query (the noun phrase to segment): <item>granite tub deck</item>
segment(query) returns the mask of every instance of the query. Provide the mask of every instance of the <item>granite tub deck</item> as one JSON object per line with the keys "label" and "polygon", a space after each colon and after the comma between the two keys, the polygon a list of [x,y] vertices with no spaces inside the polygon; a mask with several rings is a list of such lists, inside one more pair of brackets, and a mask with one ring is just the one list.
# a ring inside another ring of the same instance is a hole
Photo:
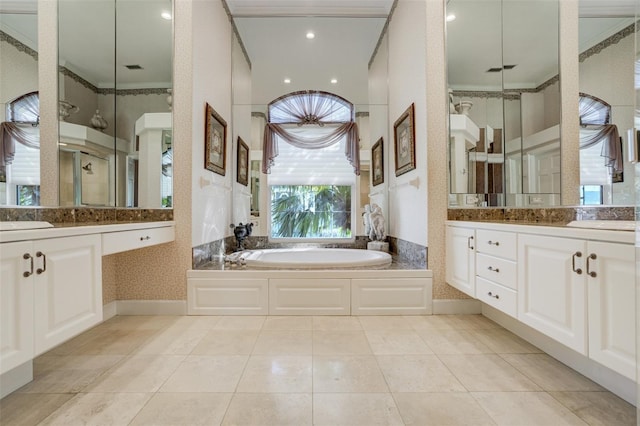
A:
{"label": "granite tub deck", "polygon": [[380,267],[327,268],[317,269],[284,269],[262,268],[226,263],[221,256],[187,272],[188,314],[193,315],[423,315],[432,313],[432,271],[392,256],[392,264]]}

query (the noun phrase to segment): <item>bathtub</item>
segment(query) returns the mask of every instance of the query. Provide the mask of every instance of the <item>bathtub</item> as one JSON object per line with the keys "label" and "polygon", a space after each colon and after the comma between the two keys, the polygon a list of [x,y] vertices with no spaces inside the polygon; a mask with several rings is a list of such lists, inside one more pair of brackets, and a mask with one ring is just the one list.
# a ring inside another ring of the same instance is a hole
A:
{"label": "bathtub", "polygon": [[393,258],[387,253],[378,251],[351,249],[329,248],[286,248],[280,249],[252,250],[241,253],[240,256],[248,267],[265,268],[321,269],[370,267],[383,267],[391,264]]}

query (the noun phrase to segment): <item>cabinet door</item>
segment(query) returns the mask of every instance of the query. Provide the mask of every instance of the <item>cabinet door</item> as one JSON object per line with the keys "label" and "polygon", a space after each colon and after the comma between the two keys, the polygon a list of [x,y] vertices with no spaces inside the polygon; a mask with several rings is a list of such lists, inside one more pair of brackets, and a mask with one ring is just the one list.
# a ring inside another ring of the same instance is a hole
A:
{"label": "cabinet door", "polygon": [[99,234],[82,236],[42,240],[34,243],[34,249],[36,258],[35,291],[35,354],[40,354],[102,321],[101,261],[101,239]]}
{"label": "cabinet door", "polygon": [[[518,319],[524,323],[582,354],[587,355],[586,279],[584,261],[586,254],[586,244],[583,240],[519,234],[518,242]],[[573,270],[574,259],[576,270],[581,269],[580,274]]]}
{"label": "cabinet door", "polygon": [[587,277],[589,308],[589,356],[596,361],[629,378],[635,380],[636,353],[635,348],[636,339],[635,326],[635,260],[634,247],[631,245],[595,242],[588,242],[588,255],[595,255],[595,259],[589,259],[589,267],[587,272],[592,272]]}
{"label": "cabinet door", "polygon": [[24,272],[30,272],[30,258],[25,259],[24,254],[31,255],[32,242],[18,242],[0,244],[0,374],[10,370],[33,358],[33,276],[24,277]]}
{"label": "cabinet door", "polygon": [[473,229],[446,226],[446,279],[447,283],[469,295],[475,298],[475,230]]}

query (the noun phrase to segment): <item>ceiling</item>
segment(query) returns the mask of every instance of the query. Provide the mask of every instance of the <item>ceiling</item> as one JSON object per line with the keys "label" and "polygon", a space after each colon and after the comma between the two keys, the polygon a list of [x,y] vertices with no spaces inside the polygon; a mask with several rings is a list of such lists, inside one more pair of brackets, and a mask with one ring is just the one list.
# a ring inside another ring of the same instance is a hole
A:
{"label": "ceiling", "polygon": [[[226,0],[252,63],[254,103],[263,104],[287,92],[304,89],[328,90],[358,103],[367,103],[367,66],[393,2],[388,0]],[[160,11],[170,8],[170,0],[119,1],[119,22],[118,63],[114,64],[110,54],[113,50],[113,38],[96,35],[113,34],[113,28],[108,24],[113,13],[111,0],[61,0],[61,56],[66,66],[98,87],[108,87],[113,84],[113,67],[117,67],[119,87],[168,87],[171,83],[171,70],[167,66],[171,53],[171,22],[159,18]],[[471,76],[485,74],[486,69],[500,64],[501,59],[494,50],[483,47],[500,42],[499,26],[495,22],[495,12],[485,2],[476,0],[448,0],[449,10],[464,2],[484,6],[467,13],[458,13],[457,19],[447,25],[462,28],[461,37],[447,36],[452,84],[462,85],[493,86],[496,76],[492,76],[486,81],[474,81]],[[34,49],[37,45],[37,21],[32,13],[36,8],[36,0],[3,0],[0,6],[0,28]],[[544,57],[531,55],[535,49],[507,48],[505,60],[518,66],[509,73],[514,84],[535,85],[557,72],[549,63],[558,52],[548,51]],[[592,16],[634,14],[635,0],[580,0],[581,14]],[[554,32],[538,25],[530,25],[536,20],[530,19],[504,28],[513,46],[522,46],[528,39],[541,43]],[[616,31],[621,21],[597,20],[601,23],[581,27],[581,46]],[[123,65],[140,64],[144,69],[140,71],[128,71]],[[316,32],[316,38],[310,41],[304,37],[308,29]],[[87,6],[104,8],[101,13],[89,12]],[[291,78],[291,84],[284,84],[284,78]],[[333,77],[339,81],[334,85],[329,82]],[[593,34],[584,37],[583,29]],[[152,48],[142,48],[141,41]]]}

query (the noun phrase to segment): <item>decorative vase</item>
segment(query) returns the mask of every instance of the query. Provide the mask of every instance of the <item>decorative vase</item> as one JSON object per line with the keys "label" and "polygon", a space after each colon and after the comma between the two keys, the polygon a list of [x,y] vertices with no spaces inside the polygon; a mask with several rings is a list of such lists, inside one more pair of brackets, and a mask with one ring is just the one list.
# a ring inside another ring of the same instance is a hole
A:
{"label": "decorative vase", "polygon": [[468,115],[469,111],[471,108],[473,104],[471,101],[460,101],[458,104],[457,108],[458,113],[466,115]]}
{"label": "decorative vase", "polygon": [[66,120],[71,114],[76,113],[80,110],[79,107],[75,106],[68,102],[63,100],[59,100],[59,120],[62,121],[66,121]]}
{"label": "decorative vase", "polygon": [[96,112],[92,118],[91,120],[91,124],[93,128],[97,130],[102,131],[107,128],[108,124],[108,122],[100,115],[99,110],[96,110]]}

